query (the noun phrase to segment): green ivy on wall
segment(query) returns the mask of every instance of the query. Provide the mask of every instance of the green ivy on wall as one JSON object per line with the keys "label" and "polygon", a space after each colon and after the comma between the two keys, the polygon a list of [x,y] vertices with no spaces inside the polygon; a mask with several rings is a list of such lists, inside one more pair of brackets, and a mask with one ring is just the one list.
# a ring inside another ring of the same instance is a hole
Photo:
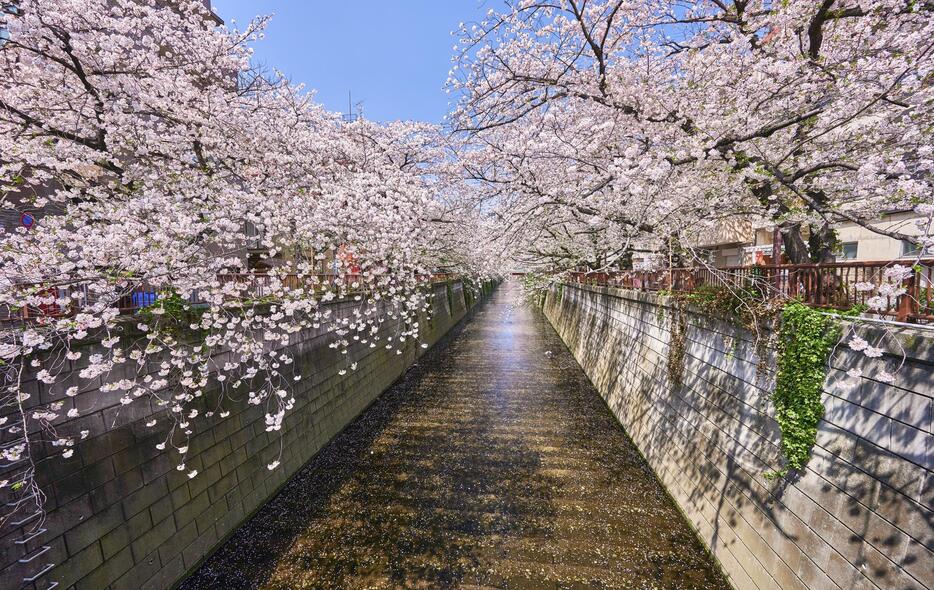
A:
{"label": "green ivy on wall", "polygon": [[[827,371],[828,357],[840,337],[841,329],[839,320],[825,312],[811,308],[797,301],[792,301],[784,306],[779,330],[776,386],[772,398],[776,418],[782,434],[781,449],[786,463],[781,470],[765,474],[770,478],[782,477],[792,469],[801,469],[807,462],[816,440],[817,426],[824,413],[824,408],[821,401],[822,389]],[[857,315],[859,310],[855,309],[842,315]]]}
{"label": "green ivy on wall", "polygon": [[[856,317],[864,310],[860,307],[834,314],[811,308],[798,301],[787,302],[781,307],[754,289],[728,290],[716,287],[703,287],[692,293],[672,295],[673,313],[684,315],[685,305],[693,306],[704,312],[756,332],[757,375],[764,374],[768,348],[774,344],[776,351],[777,376],[772,400],[776,419],[781,431],[781,447],[784,465],[780,470],[766,473],[767,478],[772,479],[784,476],[791,470],[800,469],[806,465],[816,440],[817,427],[824,413],[821,397],[830,354],[841,335],[840,317]],[[668,362],[669,377],[674,385],[680,385],[683,367],[683,347],[684,329],[680,326],[677,317],[673,317]]]}

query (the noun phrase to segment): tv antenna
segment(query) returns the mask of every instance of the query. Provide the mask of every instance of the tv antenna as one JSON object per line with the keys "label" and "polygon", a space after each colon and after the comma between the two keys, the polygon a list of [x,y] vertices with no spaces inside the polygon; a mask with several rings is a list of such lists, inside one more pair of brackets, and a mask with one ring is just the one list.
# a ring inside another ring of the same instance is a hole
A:
{"label": "tv antenna", "polygon": [[[359,101],[354,105],[352,100],[352,92],[348,90],[348,105],[347,112],[341,116],[344,122],[353,122],[363,118],[363,101]],[[356,105],[356,112],[354,112],[354,107]]]}

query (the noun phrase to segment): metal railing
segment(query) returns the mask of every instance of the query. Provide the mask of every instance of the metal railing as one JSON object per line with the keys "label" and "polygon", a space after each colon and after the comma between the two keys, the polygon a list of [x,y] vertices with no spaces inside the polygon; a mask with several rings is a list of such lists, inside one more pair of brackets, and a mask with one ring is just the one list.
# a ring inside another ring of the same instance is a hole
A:
{"label": "metal railing", "polygon": [[896,298],[886,297],[886,310],[872,313],[905,322],[934,322],[934,258],[917,261],[859,261],[805,264],[766,265],[687,268],[675,268],[651,271],[585,272],[570,272],[570,282],[652,291],[693,292],[706,288],[739,289],[752,291],[768,298],[785,299],[798,299],[810,306],[829,309],[846,310],[865,303],[875,293],[857,288],[860,283],[873,283],[877,286],[885,281],[885,270],[896,264],[913,264],[912,273],[901,283],[907,292]]}

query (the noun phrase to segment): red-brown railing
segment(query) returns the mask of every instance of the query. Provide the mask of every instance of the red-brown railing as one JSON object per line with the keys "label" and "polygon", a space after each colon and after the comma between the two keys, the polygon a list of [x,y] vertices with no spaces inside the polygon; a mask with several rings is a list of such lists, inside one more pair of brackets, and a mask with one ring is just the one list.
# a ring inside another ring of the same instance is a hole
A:
{"label": "red-brown railing", "polygon": [[[275,293],[278,289],[295,290],[301,288],[311,291],[320,290],[326,287],[344,287],[348,293],[359,289],[358,284],[363,278],[363,274],[316,274],[302,275],[292,274],[281,276],[247,273],[218,274],[220,284],[237,283],[236,296],[245,299],[262,299]],[[30,321],[68,317],[87,304],[90,298],[86,285],[49,287],[38,294],[56,302],[29,306],[16,310],[0,309],[0,322]],[[163,298],[167,288],[165,284],[155,285],[143,280],[129,288],[117,301],[117,306],[123,314],[130,314]],[[415,276],[419,283],[445,282],[458,278],[454,273],[434,273]],[[193,305],[204,304],[204,300],[197,291],[186,297],[186,302]],[[67,300],[74,303],[62,306],[56,301]],[[34,284],[27,288],[36,288]]]}
{"label": "red-brown railing", "polygon": [[[856,289],[859,283],[871,283],[878,285],[885,282],[884,272],[900,261],[852,261],[830,263],[766,266],[734,266],[714,268],[677,268],[653,271],[571,272],[571,282],[653,291],[691,292],[706,287],[753,290],[767,297],[782,299],[798,299],[811,306],[832,309],[845,310],[866,302],[875,292]],[[874,313],[907,322],[934,322],[934,259],[924,259],[917,263],[910,261],[902,264],[913,264],[914,270],[902,285],[906,290],[905,294],[896,298],[887,298],[886,310]]]}

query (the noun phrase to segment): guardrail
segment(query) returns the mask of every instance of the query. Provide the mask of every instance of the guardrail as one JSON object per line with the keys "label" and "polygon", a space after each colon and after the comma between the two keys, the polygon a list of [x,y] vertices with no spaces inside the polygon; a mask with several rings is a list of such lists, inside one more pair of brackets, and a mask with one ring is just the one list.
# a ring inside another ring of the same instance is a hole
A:
{"label": "guardrail", "polygon": [[896,264],[913,264],[913,273],[901,283],[907,292],[896,298],[887,297],[887,309],[877,315],[892,317],[898,321],[920,323],[934,322],[934,259],[925,259],[918,261],[860,261],[770,266],[763,265],[692,268],[674,268],[654,271],[570,272],[570,280],[577,283],[619,287],[649,291],[693,292],[705,288],[751,289],[766,297],[780,299],[798,299],[810,306],[830,309],[845,310],[866,302],[874,293],[856,288],[859,283],[883,284],[885,270]]}
{"label": "guardrail", "polygon": [[[295,290],[300,288],[313,291],[329,287],[345,287],[348,292],[354,292],[363,278],[363,274],[310,274],[304,275],[292,274],[279,276],[262,273],[230,273],[217,276],[222,285],[236,283],[238,296],[253,299],[261,299],[273,294],[279,289]],[[37,293],[57,302],[26,307],[16,310],[0,309],[0,323],[41,320],[67,317],[88,303],[90,295],[86,285],[50,287]],[[131,314],[162,299],[167,291],[167,285],[154,285],[147,281],[140,281],[131,286],[117,299],[116,304],[122,314]],[[424,283],[446,282],[458,278],[454,273],[435,273],[415,276],[418,281]],[[206,303],[197,290],[185,299],[187,303],[193,305],[202,305]],[[60,300],[74,301],[76,305],[59,305]]]}

